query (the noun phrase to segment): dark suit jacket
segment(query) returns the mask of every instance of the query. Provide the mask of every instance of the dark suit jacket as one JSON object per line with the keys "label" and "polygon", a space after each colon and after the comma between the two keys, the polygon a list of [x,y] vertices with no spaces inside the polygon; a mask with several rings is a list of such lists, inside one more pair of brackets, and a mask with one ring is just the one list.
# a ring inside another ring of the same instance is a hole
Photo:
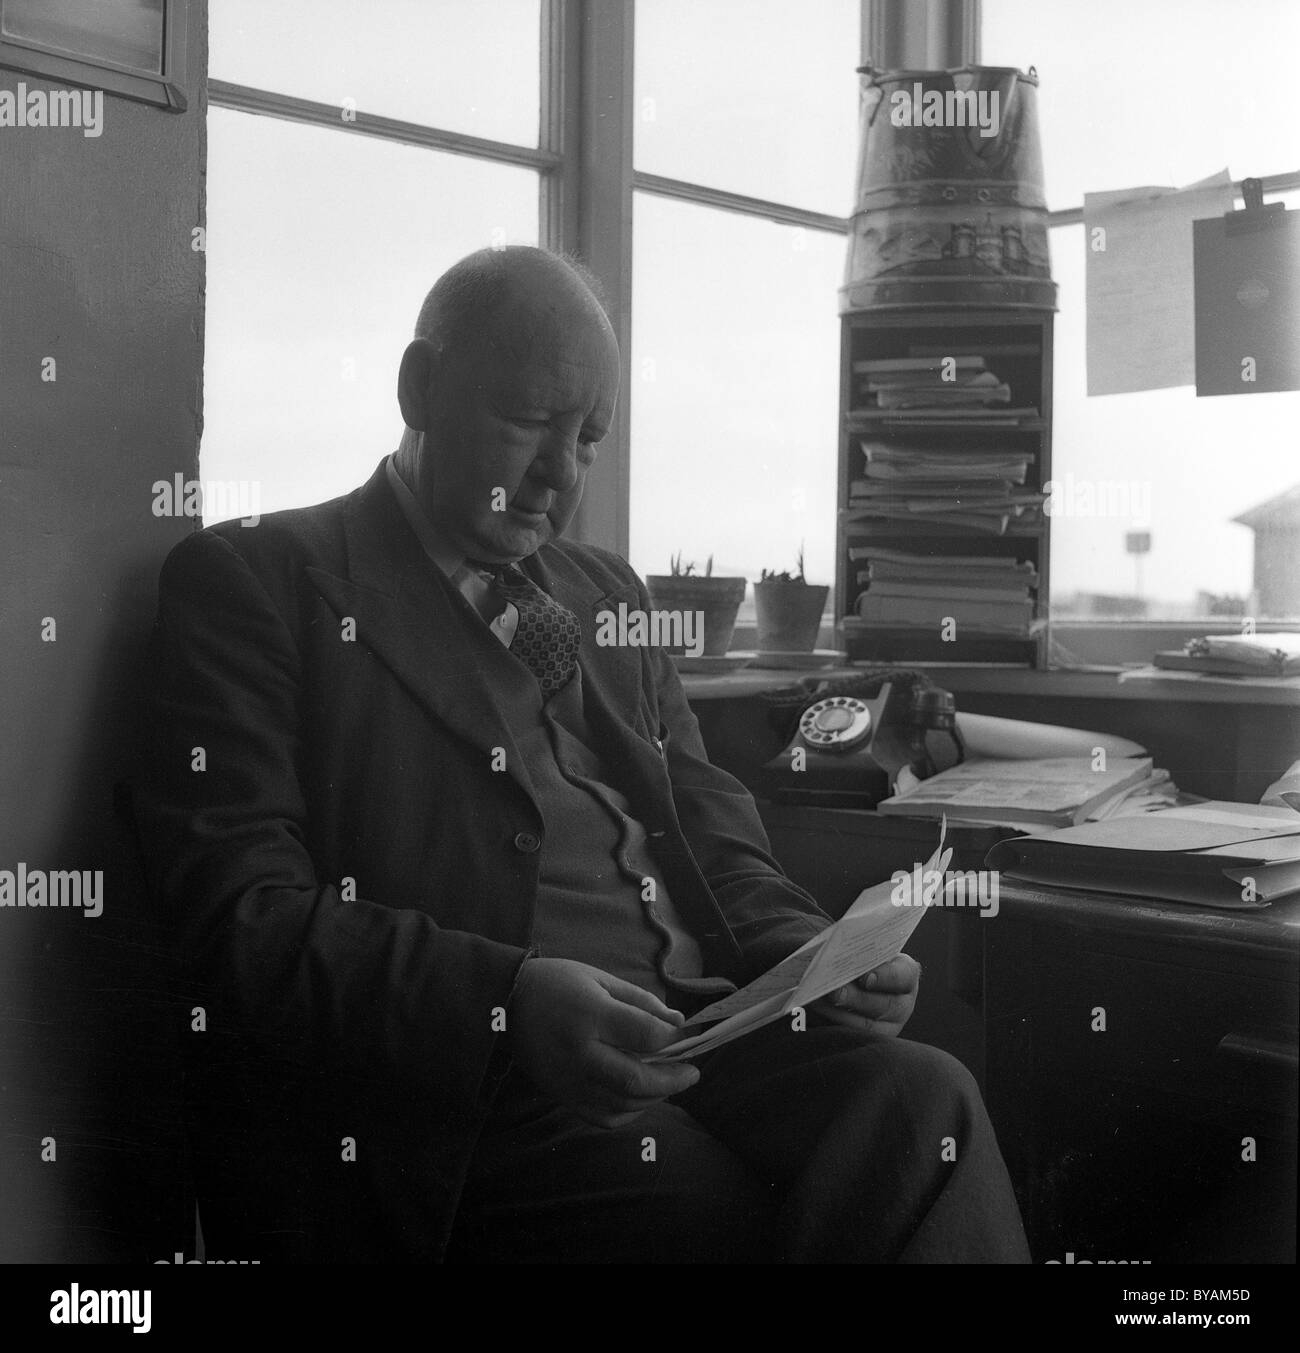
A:
{"label": "dark suit jacket", "polygon": [[[510,660],[422,550],[392,497],[381,467],[362,489],[317,507],[268,515],[253,529],[229,523],[197,533],[174,549],[162,570],[152,669],[156,690],[147,768],[136,801],[153,891],[176,935],[193,981],[187,1080],[203,1221],[210,1255],[236,1259],[432,1259],[443,1253],[469,1157],[509,1061],[496,1030],[528,948],[545,827],[506,715],[539,699],[530,673]],[[586,716],[652,842],[678,910],[703,945],[708,971],[746,982],[829,922],[773,861],[750,794],[708,760],[670,659],[659,649],[597,647],[595,613],[608,606],[650,607],[645,588],[625,562],[604,550],[561,541],[522,561],[523,570],[579,618]],[[487,661],[505,673],[493,692],[481,676]]]}

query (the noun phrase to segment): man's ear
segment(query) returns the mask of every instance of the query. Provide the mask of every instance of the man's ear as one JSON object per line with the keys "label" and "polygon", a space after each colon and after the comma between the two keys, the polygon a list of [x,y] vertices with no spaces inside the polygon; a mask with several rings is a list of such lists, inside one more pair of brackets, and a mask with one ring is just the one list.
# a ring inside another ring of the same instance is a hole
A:
{"label": "man's ear", "polygon": [[405,425],[417,431],[426,431],[428,427],[428,401],[430,388],[434,378],[437,354],[433,344],[425,338],[415,338],[405,349],[400,363],[398,383],[398,400]]}

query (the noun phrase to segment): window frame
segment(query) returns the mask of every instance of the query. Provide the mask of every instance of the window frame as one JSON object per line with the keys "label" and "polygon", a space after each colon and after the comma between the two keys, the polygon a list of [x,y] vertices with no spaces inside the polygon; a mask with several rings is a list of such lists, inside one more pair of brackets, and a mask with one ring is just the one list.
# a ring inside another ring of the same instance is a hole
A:
{"label": "window frame", "polygon": [[[622,390],[613,425],[601,446],[600,471],[591,477],[570,530],[573,538],[627,555],[629,545],[632,251],[633,194],[645,193],[787,225],[849,237],[850,219],[638,170],[634,166],[635,0],[541,0],[539,128],[537,145],[530,147],[351,110],[345,122],[338,106],[218,80],[207,81],[208,100],[212,105],[533,169],[539,174],[539,239],[543,247],[579,256],[603,284],[607,309],[619,346]],[[980,61],[980,0],[958,0],[945,6],[893,0],[861,0],[861,60],[879,66],[952,66]],[[1100,640],[1094,657],[1087,642],[1073,651],[1081,663],[1106,662],[1116,621],[1068,621],[1074,643],[1091,630]],[[1082,223],[1082,206],[1047,213],[1050,229]],[[1124,632],[1158,644],[1160,622],[1125,622]],[[1265,193],[1300,188],[1300,172],[1265,177]]]}
{"label": "window frame", "polygon": [[40,77],[52,82],[70,84],[161,107],[169,112],[180,113],[189,108],[186,90],[188,40],[189,0],[164,0],[163,27],[160,56],[161,72],[153,72],[68,51],[3,33],[4,0],[0,0],[0,67]]}

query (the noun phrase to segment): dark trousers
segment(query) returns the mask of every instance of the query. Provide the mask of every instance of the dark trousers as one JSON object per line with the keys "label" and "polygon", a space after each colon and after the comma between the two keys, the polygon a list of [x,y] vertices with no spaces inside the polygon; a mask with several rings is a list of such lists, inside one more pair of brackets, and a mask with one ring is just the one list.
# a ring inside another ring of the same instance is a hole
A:
{"label": "dark trousers", "polygon": [[1028,1263],[1028,1248],[1010,1183],[975,1082],[959,1061],[926,1045],[820,1024],[798,1033],[782,1020],[719,1050],[701,1062],[702,1080],[687,1093],[657,1105],[622,1129],[598,1129],[544,1103],[520,1083],[508,1081],[475,1154],[447,1257],[449,1262],[691,1262]]}

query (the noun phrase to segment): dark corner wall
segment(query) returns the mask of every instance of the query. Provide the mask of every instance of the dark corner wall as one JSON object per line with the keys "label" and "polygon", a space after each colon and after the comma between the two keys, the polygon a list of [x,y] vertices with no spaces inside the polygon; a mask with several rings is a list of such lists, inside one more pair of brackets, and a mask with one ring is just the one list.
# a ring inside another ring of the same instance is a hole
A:
{"label": "dark corner wall", "polygon": [[[191,3],[185,113],[105,95],[100,136],[73,127],[0,126],[0,866],[19,887],[18,871],[103,871],[102,914],[93,918],[82,907],[0,906],[0,1262],[145,1261],[172,1257],[163,1241],[188,1239],[173,1057],[178,1000],[143,897],[130,832],[114,811],[114,785],[129,772],[139,718],[135,702],[162,558],[195,522],[153,515],[154,481],[197,477],[204,320],[204,255],[191,247],[204,210],[206,3]],[[4,69],[0,90],[59,88],[41,77]]]}

